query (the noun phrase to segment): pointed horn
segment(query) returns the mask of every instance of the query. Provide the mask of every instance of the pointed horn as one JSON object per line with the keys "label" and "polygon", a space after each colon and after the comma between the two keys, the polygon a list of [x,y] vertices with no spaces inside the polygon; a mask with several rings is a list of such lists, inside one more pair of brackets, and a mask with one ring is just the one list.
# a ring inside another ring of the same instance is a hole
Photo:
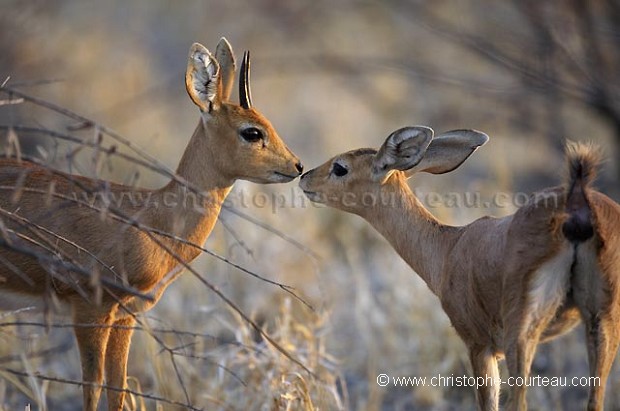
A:
{"label": "pointed horn", "polygon": [[245,50],[240,70],[239,83],[239,92],[240,104],[244,109],[248,109],[252,107],[252,103],[250,87],[250,52]]}

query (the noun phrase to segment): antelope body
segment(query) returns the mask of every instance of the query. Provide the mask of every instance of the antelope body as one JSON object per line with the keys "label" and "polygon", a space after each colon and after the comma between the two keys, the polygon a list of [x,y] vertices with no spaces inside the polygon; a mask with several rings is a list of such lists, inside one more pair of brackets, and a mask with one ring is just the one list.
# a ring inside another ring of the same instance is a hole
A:
{"label": "antelope body", "polygon": [[[527,203],[513,215],[502,218],[483,217],[465,226],[456,227],[442,224],[427,211],[407,185],[407,178],[419,171],[440,174],[454,170],[489,139],[485,134],[470,130],[457,130],[434,137],[432,130],[425,127],[411,127],[398,130],[390,135],[379,150],[363,149],[344,153],[303,175],[299,185],[310,199],[361,216],[383,235],[401,256],[422,278],[437,297],[458,334],[467,346],[475,376],[499,382],[498,360],[505,356],[510,376],[527,379],[537,344],[563,334],[578,324],[581,318],[585,323],[591,377],[600,377],[600,385],[590,387],[588,410],[602,410],[606,381],[618,347],[620,311],[620,236],[620,205],[590,187],[598,161],[595,150],[583,145],[568,146],[567,152],[570,174],[564,186],[550,188],[534,194]],[[478,407],[482,410],[498,410],[500,384],[487,384],[477,390]],[[525,385],[511,387],[507,407],[510,411],[527,409]],[[377,199],[369,205],[368,198]]]}
{"label": "antelope body", "polygon": [[[103,327],[74,327],[80,352],[84,384],[84,410],[96,411],[105,371],[106,385],[122,390],[108,390],[108,410],[123,410],[127,360],[135,312],[148,309],[159,299],[166,288],[182,271],[181,261],[188,263],[201,252],[190,244],[202,245],[214,226],[223,202],[236,179],[243,179],[263,184],[289,182],[301,174],[302,166],[299,160],[285,145],[268,120],[252,107],[249,84],[249,52],[244,55],[239,82],[240,106],[229,101],[235,74],[235,60],[229,43],[222,37],[214,55],[197,42],[190,50],[186,78],[187,93],[201,111],[201,118],[178,166],[176,178],[160,190],[145,190],[52,171],[35,164],[14,159],[0,159],[0,217],[5,225],[0,250],[0,308],[27,306],[40,301],[59,300],[71,306],[75,323]],[[78,275],[55,264],[51,257],[62,259],[93,273],[90,277]],[[125,285],[153,297],[152,301],[145,300],[112,285]],[[126,199],[112,209],[105,198]],[[199,191],[199,195],[188,196],[188,185]],[[177,237],[150,234],[142,227]],[[92,203],[80,200],[96,198]]]}

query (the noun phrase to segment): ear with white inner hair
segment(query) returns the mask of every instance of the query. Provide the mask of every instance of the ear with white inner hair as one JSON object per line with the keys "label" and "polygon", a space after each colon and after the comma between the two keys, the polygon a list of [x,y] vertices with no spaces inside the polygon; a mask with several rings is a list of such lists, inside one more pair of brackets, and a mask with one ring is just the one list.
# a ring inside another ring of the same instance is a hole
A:
{"label": "ear with white inner hair", "polygon": [[406,127],[395,131],[388,137],[375,156],[372,165],[372,177],[377,181],[383,180],[392,170],[406,170],[415,166],[423,157],[433,137],[433,131],[431,128],[420,126],[414,127]]}
{"label": "ear with white inner hair", "polygon": [[204,46],[198,43],[194,43],[190,49],[188,60],[188,64],[185,79],[187,92],[194,103],[199,107],[202,112],[208,113],[219,108],[221,101],[221,88],[218,62]]}
{"label": "ear with white inner hair", "polygon": [[215,57],[220,66],[222,87],[221,101],[229,101],[235,78],[236,64],[232,48],[229,42],[222,36],[216,48]]}
{"label": "ear with white inner hair", "polygon": [[418,172],[426,172],[434,174],[442,174],[452,171],[457,168],[479,147],[485,144],[489,139],[488,135],[482,132],[474,130],[453,130],[439,135],[432,140],[423,158],[417,165],[406,172],[408,177]]}

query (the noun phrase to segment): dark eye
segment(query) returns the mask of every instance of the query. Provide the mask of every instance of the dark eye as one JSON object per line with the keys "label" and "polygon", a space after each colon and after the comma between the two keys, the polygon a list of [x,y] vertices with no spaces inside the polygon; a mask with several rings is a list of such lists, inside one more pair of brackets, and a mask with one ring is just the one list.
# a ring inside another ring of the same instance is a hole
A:
{"label": "dark eye", "polygon": [[338,163],[334,163],[333,165],[332,172],[335,176],[341,177],[347,174],[348,172],[348,170],[344,167]]}
{"label": "dark eye", "polygon": [[255,127],[250,127],[240,131],[240,134],[242,138],[248,142],[252,142],[250,143],[256,142],[262,139],[263,139],[263,135],[262,131]]}

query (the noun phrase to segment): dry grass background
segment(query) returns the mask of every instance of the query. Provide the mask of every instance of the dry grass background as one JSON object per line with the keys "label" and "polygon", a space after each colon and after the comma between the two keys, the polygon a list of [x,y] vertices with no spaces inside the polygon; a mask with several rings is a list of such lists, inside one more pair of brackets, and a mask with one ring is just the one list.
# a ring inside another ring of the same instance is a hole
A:
{"label": "dry grass background", "polygon": [[[408,2],[374,2],[184,1],[88,1],[30,2],[0,0],[0,82],[11,75],[9,84],[83,114],[116,130],[174,169],[199,117],[184,91],[183,80],[187,49],[196,40],[211,48],[225,35],[239,54],[244,48],[253,50],[253,100],[307,167],[316,166],[332,155],[355,147],[378,146],[391,131],[406,124],[426,124],[439,131],[471,127],[487,132],[492,140],[456,172],[442,176],[418,176],[410,182],[420,193],[477,191],[487,201],[497,192],[529,191],[559,182],[562,159],[553,142],[548,108],[541,96],[524,92],[510,73],[500,70],[443,38],[405,12]],[[316,379],[279,354],[224,304],[189,275],[181,277],[144,318],[151,328],[190,332],[161,334],[174,351],[182,382],[178,378],[169,355],[145,332],[135,332],[129,362],[130,387],[135,391],[184,403],[183,386],[195,408],[211,410],[458,410],[475,408],[471,388],[380,388],[375,382],[376,374],[427,376],[469,373],[465,350],[432,294],[380,236],[357,217],[310,205],[293,183],[282,186],[260,186],[238,182],[231,196],[286,198],[283,204],[251,204],[240,210],[281,231],[311,250],[312,254],[227,211],[205,246],[271,279],[291,285],[313,306],[314,312],[272,285],[265,284],[209,256],[201,256],[193,265],[316,374]],[[76,385],[15,376],[8,369],[79,381],[79,359],[70,329],[0,325],[0,410],[34,409],[79,410],[82,393]],[[580,330],[540,348],[533,368],[536,375],[587,376],[586,353]],[[567,138],[596,140],[613,160],[616,147],[611,127],[577,102],[564,100],[558,115]],[[528,393],[532,410],[584,408],[586,389],[533,388]],[[0,106],[1,124],[30,124],[66,131],[67,120],[30,105]],[[437,207],[431,211],[446,222],[462,225],[484,214],[505,215],[515,210],[511,207],[467,208]],[[493,5],[484,1],[437,2],[433,5],[441,14],[472,24],[480,10]],[[21,144],[34,155],[47,154],[63,170],[66,146],[22,133]],[[129,181],[137,167],[114,160],[102,176],[121,182]],[[617,199],[617,163],[606,162],[600,185]],[[620,409],[620,374],[615,366],[608,390],[608,409]],[[131,397],[129,409],[172,409],[172,405],[135,396]],[[0,313],[0,323],[43,322],[38,315],[23,313]],[[140,169],[140,184],[151,188],[165,183],[162,176]],[[497,15],[520,27],[508,4],[484,24],[500,24]],[[74,170],[89,175],[89,153],[79,155]],[[91,130],[73,134],[91,140]],[[476,85],[475,80],[493,86],[491,91]],[[419,61],[434,70],[416,70]],[[53,316],[54,324],[66,321],[62,316]],[[40,80],[59,80],[38,85]]]}

